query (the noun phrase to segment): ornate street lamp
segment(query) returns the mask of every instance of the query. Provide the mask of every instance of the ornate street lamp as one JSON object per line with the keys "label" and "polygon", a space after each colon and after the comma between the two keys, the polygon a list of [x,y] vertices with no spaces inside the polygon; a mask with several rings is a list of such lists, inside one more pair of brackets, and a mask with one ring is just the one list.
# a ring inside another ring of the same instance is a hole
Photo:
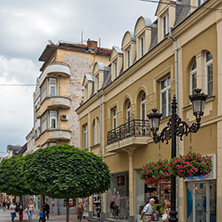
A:
{"label": "ornate street lamp", "polygon": [[[182,140],[183,135],[187,135],[190,133],[195,133],[199,130],[200,126],[201,117],[203,116],[204,112],[204,104],[208,95],[201,93],[201,89],[195,89],[195,94],[188,97],[192,103],[193,113],[196,118],[196,122],[190,126],[177,115],[177,102],[175,94],[172,101],[171,110],[171,115],[166,127],[161,131],[160,135],[156,134],[159,128],[160,119],[162,114],[157,113],[157,109],[152,109],[153,113],[147,115],[149,119],[150,123],[150,129],[153,133],[153,139],[155,143],[162,142],[166,141],[167,145],[170,139],[172,139],[171,146],[171,156],[172,158],[176,157],[176,135]],[[169,221],[178,221],[177,217],[176,206],[176,177],[171,175],[171,208],[170,217]]]}

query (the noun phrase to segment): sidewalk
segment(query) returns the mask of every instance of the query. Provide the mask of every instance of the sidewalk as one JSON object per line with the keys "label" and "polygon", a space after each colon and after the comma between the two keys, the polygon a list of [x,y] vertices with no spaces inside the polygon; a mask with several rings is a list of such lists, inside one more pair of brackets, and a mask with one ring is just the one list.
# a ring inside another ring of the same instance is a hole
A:
{"label": "sidewalk", "polygon": [[[1,208],[0,210],[0,222],[11,222],[11,217],[10,210],[5,210],[4,212]],[[56,216],[50,215],[50,217],[48,221],[46,220],[48,222],[65,222],[66,220],[66,215],[58,215]],[[77,217],[76,215],[70,215],[69,220],[71,222],[78,222]],[[38,222],[39,220],[40,219],[36,218],[37,214],[35,214],[34,216],[33,214],[33,218],[32,222]],[[28,221],[28,218],[26,213],[24,213],[24,217],[23,221],[26,222]],[[16,219],[15,217],[15,222],[18,222],[19,220],[18,213]],[[82,222],[86,222],[88,221],[83,219]]]}

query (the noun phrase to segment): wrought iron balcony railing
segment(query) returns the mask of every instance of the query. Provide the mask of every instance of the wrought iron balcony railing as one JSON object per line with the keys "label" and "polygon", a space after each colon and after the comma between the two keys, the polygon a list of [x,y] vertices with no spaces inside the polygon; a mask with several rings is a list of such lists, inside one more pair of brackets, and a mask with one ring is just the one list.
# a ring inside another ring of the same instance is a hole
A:
{"label": "wrought iron balcony railing", "polygon": [[133,137],[144,137],[152,135],[150,134],[149,121],[147,120],[138,120],[134,119],[129,121],[124,124],[121,125],[116,128],[109,131],[108,130],[107,137],[107,143],[108,145],[118,141],[122,140],[126,138]]}

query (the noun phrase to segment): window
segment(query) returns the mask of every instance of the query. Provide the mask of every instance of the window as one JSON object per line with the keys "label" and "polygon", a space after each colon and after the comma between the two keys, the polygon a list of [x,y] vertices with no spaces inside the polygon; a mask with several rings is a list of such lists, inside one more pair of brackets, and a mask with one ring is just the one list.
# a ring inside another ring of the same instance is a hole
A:
{"label": "window", "polygon": [[84,146],[84,150],[87,150],[88,148],[88,126],[86,123],[83,127],[83,131],[84,137],[83,135],[84,139],[83,137],[84,142],[83,140]]}
{"label": "window", "polygon": [[56,96],[56,79],[54,78],[49,78],[49,91],[51,96]]}
{"label": "window", "polygon": [[93,122],[93,145],[95,145],[99,143],[99,119],[97,118],[95,118]]}
{"label": "window", "polygon": [[145,46],[144,41],[144,37],[141,37],[140,42],[140,52],[141,58],[144,54],[144,50],[145,52],[144,48],[144,44]]}
{"label": "window", "polygon": [[114,65],[114,77],[117,78],[117,62],[115,62]]}
{"label": "window", "polygon": [[140,104],[140,111],[141,127],[141,131],[142,135],[145,135],[146,129],[146,120],[145,122],[146,118],[146,95],[143,91],[143,93],[141,97]]}
{"label": "window", "polygon": [[99,75],[97,75],[96,80],[97,88],[97,92],[99,89]]}
{"label": "window", "polygon": [[53,129],[57,128],[57,111],[50,111],[50,128],[55,128]]}
{"label": "window", "polygon": [[130,66],[130,50],[127,50],[127,68],[131,67]]}
{"label": "window", "polygon": [[41,133],[43,133],[47,128],[47,113],[46,113],[42,116],[41,121]]}
{"label": "window", "polygon": [[206,0],[197,0],[197,5],[198,7],[202,5]]}
{"label": "window", "polygon": [[126,111],[126,120],[128,123],[131,119],[131,105],[130,101],[127,102]]}
{"label": "window", "polygon": [[46,98],[47,94],[47,81],[45,80],[40,89],[41,98],[41,102]]}
{"label": "window", "polygon": [[167,15],[163,16],[162,23],[163,21],[163,38],[168,34],[169,30],[169,14],[165,14]]}
{"label": "window", "polygon": [[205,62],[206,78],[207,92],[208,96],[212,96],[213,94],[213,58],[211,53],[210,52],[206,52],[205,55]]}
{"label": "window", "polygon": [[196,60],[195,60],[192,65],[191,67],[190,76],[190,94],[192,95],[196,92],[194,91],[197,87],[197,69]]}
{"label": "window", "polygon": [[170,77],[167,77],[167,78],[161,81],[160,86],[160,100],[161,108],[160,106],[162,115],[163,118],[169,116],[171,111],[171,81]]}
{"label": "window", "polygon": [[115,108],[113,109],[112,110],[112,125],[113,129],[116,129],[117,127],[117,109]]}
{"label": "window", "polygon": [[131,113],[131,105],[130,101],[128,101],[126,107],[126,115],[127,129],[127,135],[131,134],[130,133],[130,127]]}
{"label": "window", "polygon": [[88,85],[86,85],[85,88],[85,98],[87,101],[88,97]]}

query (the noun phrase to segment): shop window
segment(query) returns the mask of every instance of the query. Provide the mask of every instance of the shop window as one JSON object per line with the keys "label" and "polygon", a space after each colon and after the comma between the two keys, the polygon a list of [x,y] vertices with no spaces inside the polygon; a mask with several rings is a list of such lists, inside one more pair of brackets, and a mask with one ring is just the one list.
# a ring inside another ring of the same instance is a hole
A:
{"label": "shop window", "polygon": [[83,142],[84,150],[87,150],[88,148],[88,126],[86,123],[83,127]]}
{"label": "shop window", "polygon": [[113,174],[112,173],[111,184],[110,188],[107,193],[108,197],[108,202],[107,208],[108,215],[107,213],[108,218],[112,218],[118,220],[128,220],[129,216],[129,182],[128,184],[129,179],[128,172],[124,173]]}
{"label": "shop window", "polygon": [[93,197],[93,216],[100,218],[98,217],[100,217],[101,209],[101,194],[94,194]]}
{"label": "shop window", "polygon": [[171,79],[172,78],[168,77],[166,78],[160,82],[160,109],[163,118],[169,116],[171,111]]}
{"label": "shop window", "polygon": [[195,60],[192,65],[191,67],[190,76],[190,93],[192,96],[193,94],[194,96],[195,90],[197,87],[197,67],[196,60]]}
{"label": "shop window", "polygon": [[205,66],[206,76],[207,92],[208,96],[212,96],[213,94],[213,58],[211,53],[210,52],[206,52],[205,55]]}

